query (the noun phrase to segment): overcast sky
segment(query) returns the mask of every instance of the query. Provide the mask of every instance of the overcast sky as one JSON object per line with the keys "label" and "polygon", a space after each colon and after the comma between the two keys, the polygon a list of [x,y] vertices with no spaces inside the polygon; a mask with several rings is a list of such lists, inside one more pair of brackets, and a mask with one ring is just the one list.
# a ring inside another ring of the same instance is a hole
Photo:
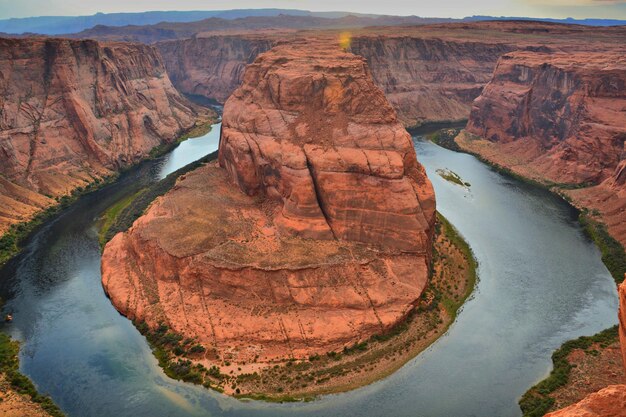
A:
{"label": "overcast sky", "polygon": [[567,17],[584,18],[605,18],[626,19],[626,0],[359,0],[208,0],[0,0],[0,18],[52,15],[87,15],[99,12],[134,12],[152,10],[217,10],[241,8],[264,8],[269,7],[303,9],[317,11],[351,11],[367,13],[402,15],[414,15],[432,17],[461,17],[473,15],[548,17],[561,18]]}

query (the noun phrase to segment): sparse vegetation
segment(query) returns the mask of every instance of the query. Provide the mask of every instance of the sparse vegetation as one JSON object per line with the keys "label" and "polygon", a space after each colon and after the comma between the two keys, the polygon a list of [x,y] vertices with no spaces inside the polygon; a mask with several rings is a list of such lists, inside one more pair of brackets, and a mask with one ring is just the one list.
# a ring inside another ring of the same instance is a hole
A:
{"label": "sparse vegetation", "polygon": [[459,128],[445,128],[437,131],[426,136],[427,139],[440,146],[454,151],[460,151],[461,149],[455,141],[455,137],[460,133],[461,129]]}
{"label": "sparse vegetation", "polygon": [[57,417],[63,417],[64,415],[57,405],[47,396],[39,394],[30,379],[24,375],[19,370],[19,361],[18,357],[19,349],[19,343],[13,340],[6,334],[0,332],[0,371],[6,379],[12,389],[17,393],[29,396],[33,402],[38,403],[50,416]]}
{"label": "sparse vegetation", "polygon": [[15,224],[11,226],[7,232],[0,237],[0,267],[20,252],[29,236],[40,226],[47,220],[58,214],[72,204],[81,196],[97,189],[115,180],[118,175],[114,175],[101,179],[96,179],[85,187],[79,187],[73,190],[71,194],[56,198],[56,204],[45,209],[37,213],[30,221]]}
{"label": "sparse vegetation", "polygon": [[[550,395],[557,389],[568,383],[570,373],[573,367],[568,360],[568,357],[573,350],[578,349],[586,351],[594,344],[598,344],[602,347],[606,347],[610,344],[615,343],[618,338],[618,328],[615,326],[592,336],[584,336],[574,340],[567,341],[557,350],[552,354],[553,369],[548,377],[534,386],[522,396],[519,402],[520,407],[522,410],[524,417],[541,417],[553,408],[555,401]],[[588,353],[593,355],[592,348]]]}
{"label": "sparse vegetation", "polygon": [[459,175],[453,171],[452,171],[448,169],[437,169],[436,172],[437,174],[447,181],[461,186],[467,188],[468,188],[472,185],[468,182],[463,181]]}
{"label": "sparse vegetation", "polygon": [[[56,197],[56,204],[37,213],[30,221],[14,224],[0,238],[0,268],[20,252],[29,236],[47,220],[58,214],[72,204],[80,197],[115,181],[119,174],[114,174],[107,177],[95,179],[84,187],[77,187],[70,194]],[[189,138],[201,136],[209,132],[215,120],[213,117],[199,123],[183,135],[175,143],[154,147],[148,157],[155,158],[163,155],[171,150],[181,142]],[[105,236],[109,236],[108,241],[112,235],[107,231],[114,225],[117,214],[122,211],[126,204],[130,204],[130,196],[110,208],[105,215],[106,232],[101,234],[101,244]]]}
{"label": "sparse vegetation", "polygon": [[594,241],[601,251],[602,256],[602,260],[618,285],[624,280],[624,275],[626,272],[626,254],[623,246],[609,234],[606,225],[593,219],[587,211],[582,211],[579,216],[579,221],[588,236]]}
{"label": "sparse vegetation", "polygon": [[[180,336],[175,336],[167,326],[162,325],[151,331],[144,323],[136,323],[137,328],[147,337],[161,365],[169,376],[203,385],[208,388],[226,392],[237,397],[276,402],[309,401],[318,395],[352,389],[369,383],[390,374],[427,347],[446,331],[449,325],[453,322],[460,307],[473,290],[476,279],[476,264],[469,247],[447,221],[438,215],[433,263],[428,288],[416,307],[404,321],[382,333],[324,354],[314,354],[302,359],[287,358],[283,360],[261,363],[262,368],[244,369],[245,363],[231,363],[230,357],[217,358],[216,352],[210,349],[203,353],[195,352],[196,341],[188,342]],[[195,369],[194,364],[201,361],[206,364],[206,359],[213,365]],[[428,294],[438,294],[434,298]],[[253,361],[259,363],[258,357]]]}
{"label": "sparse vegetation", "polygon": [[217,152],[214,152],[170,174],[162,180],[143,189],[131,196],[121,200],[106,211],[103,217],[103,225],[100,229],[99,238],[102,247],[117,233],[125,231],[132,226],[133,222],[140,217],[156,198],[163,195],[174,186],[179,176],[194,170],[217,157]]}

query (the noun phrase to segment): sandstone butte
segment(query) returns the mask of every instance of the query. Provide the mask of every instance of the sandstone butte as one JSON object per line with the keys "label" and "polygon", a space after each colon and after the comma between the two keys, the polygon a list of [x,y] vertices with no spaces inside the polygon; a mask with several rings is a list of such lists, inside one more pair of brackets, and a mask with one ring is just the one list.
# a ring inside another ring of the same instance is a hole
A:
{"label": "sandstone butte", "polygon": [[102,285],[116,308],[128,318],[146,322],[152,329],[162,322],[184,337],[193,337],[221,358],[238,363],[300,358],[337,350],[389,329],[407,316],[427,283],[435,216],[434,190],[416,156],[411,139],[382,92],[373,84],[365,59],[343,51],[335,44],[301,40],[279,45],[261,55],[246,69],[242,84],[227,101],[224,110],[218,163],[209,164],[181,177],[172,191],[157,199],[127,232],[116,235],[106,246],[102,259]]}
{"label": "sandstone butte", "polygon": [[575,205],[598,211],[602,220],[607,224],[609,231],[622,245],[626,244],[626,55],[622,52],[547,54],[526,51],[506,54],[500,58],[492,79],[474,103],[466,130],[479,138],[462,135],[456,140],[462,147],[518,174],[552,186],[563,187],[563,192],[571,197]]}
{"label": "sandstone butte", "polygon": [[114,43],[100,43],[88,40],[75,40],[31,38],[27,39],[0,39],[0,236],[13,223],[29,220],[36,212],[55,203],[54,197],[66,195],[76,188],[108,175],[145,157],[154,146],[174,141],[180,133],[194,125],[201,110],[182,97],[171,84],[158,52],[152,47],[140,44]]}

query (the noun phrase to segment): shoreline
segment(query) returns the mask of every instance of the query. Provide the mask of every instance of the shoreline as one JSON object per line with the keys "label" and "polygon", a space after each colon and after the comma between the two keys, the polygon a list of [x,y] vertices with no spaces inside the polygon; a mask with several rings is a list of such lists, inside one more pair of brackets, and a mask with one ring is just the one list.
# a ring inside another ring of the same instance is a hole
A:
{"label": "shoreline", "polygon": [[559,184],[548,181],[544,182],[521,175],[508,168],[490,160],[480,154],[465,147],[457,141],[458,136],[466,132],[462,129],[453,142],[459,149],[450,149],[445,142],[437,143],[441,146],[458,152],[462,152],[473,156],[499,173],[525,183],[547,191],[563,200],[576,214],[578,222],[585,234],[598,248],[601,254],[603,262],[618,286],[623,281],[626,270],[626,248],[610,234],[604,222],[596,216],[588,208],[577,206],[567,194],[560,192],[565,190],[585,187],[585,185],[575,186],[568,184]]}
{"label": "shoreline", "polygon": [[57,203],[35,213],[30,220],[12,224],[6,232],[0,235],[0,269],[5,267],[10,261],[20,254],[23,248],[31,237],[47,222],[53,219],[83,196],[99,190],[115,182],[122,174],[146,161],[158,159],[174,149],[185,140],[208,133],[211,126],[219,120],[219,115],[215,114],[205,119],[200,117],[194,126],[181,132],[173,142],[156,146],[142,159],[128,166],[124,167],[109,175],[95,179],[84,186],[75,188],[68,194],[56,197]]}
{"label": "shoreline", "polygon": [[[617,327],[611,327],[593,335],[580,337],[563,343],[552,355],[553,367],[545,378],[539,380],[522,395],[518,402],[524,417],[540,417],[547,413],[576,402],[560,402],[561,391],[566,391],[565,396],[582,398],[604,386],[589,391],[589,387],[594,381],[586,381],[582,384],[572,380],[572,375],[579,365],[570,363],[575,352],[582,352],[579,356],[591,355],[592,366],[586,365],[591,369],[596,369],[606,361],[607,353],[615,344],[620,345],[617,336]],[[473,156],[497,172],[501,174],[547,191],[563,200],[576,213],[578,222],[586,236],[593,242],[600,252],[602,261],[618,286],[624,279],[626,259],[624,248],[609,232],[605,224],[587,208],[575,205],[569,196],[561,191],[574,188],[583,188],[569,185],[544,182],[523,176],[463,146],[457,139],[464,130],[460,130],[459,134],[449,140],[438,141],[430,140],[441,146],[457,152],[462,152]]]}
{"label": "shoreline", "polygon": [[19,371],[19,353],[20,347],[18,342],[12,339],[4,333],[0,332],[0,414],[9,413],[8,415],[18,415],[34,417],[50,416],[53,417],[64,417],[65,415],[49,396],[40,394],[30,379]]}
{"label": "shoreline", "polygon": [[203,386],[242,400],[248,399],[275,402],[311,401],[322,395],[344,392],[368,385],[390,375],[430,346],[449,330],[459,311],[475,289],[477,279],[477,264],[470,247],[451,224],[438,213],[431,276],[427,287],[410,314],[387,333],[373,336],[367,340],[338,352],[328,352],[324,355],[314,355],[302,360],[287,359],[265,363],[232,363],[226,360],[208,359],[206,351],[192,339],[186,339],[172,332],[164,324],[152,331],[144,322],[133,322],[136,328],[146,337],[160,366],[169,377]]}

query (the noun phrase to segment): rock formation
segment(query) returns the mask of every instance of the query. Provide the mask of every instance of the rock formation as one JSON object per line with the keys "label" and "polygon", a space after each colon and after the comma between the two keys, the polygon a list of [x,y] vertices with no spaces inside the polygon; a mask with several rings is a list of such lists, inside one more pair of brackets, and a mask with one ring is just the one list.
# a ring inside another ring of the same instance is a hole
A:
{"label": "rock formation", "polygon": [[417,161],[412,142],[381,91],[373,83],[365,61],[328,43],[298,41],[282,44],[259,56],[246,70],[243,84],[227,101],[224,111],[218,166],[212,163],[184,176],[168,194],[156,200],[144,216],[137,220],[128,232],[116,235],[106,246],[102,259],[103,286],[118,310],[130,318],[145,321],[151,328],[163,322],[176,332],[193,338],[232,362],[255,362],[320,354],[347,346],[393,327],[409,313],[426,285],[431,252],[435,206],[434,192],[422,166]]}
{"label": "rock formation", "polygon": [[351,42],[350,51],[366,58],[375,82],[385,93],[393,107],[397,110],[400,120],[407,126],[413,126],[428,122],[443,122],[463,120],[467,119],[473,100],[479,96],[485,84],[489,81],[498,58],[503,54],[512,50],[513,46],[488,40],[474,41],[431,39],[427,37],[385,34],[377,36],[373,35],[355,36]]}
{"label": "rock formation", "polygon": [[508,52],[517,50],[577,52],[586,51],[623,51],[626,34],[625,28],[592,28],[579,25],[568,25],[540,22],[502,21],[395,27],[376,27],[339,31],[244,31],[246,26],[239,26],[239,32],[216,30],[196,34],[192,38],[156,43],[162,54],[168,71],[176,87],[186,94],[197,94],[222,102],[241,84],[244,66],[262,52],[279,42],[296,36],[326,39],[336,43],[338,37],[342,37],[350,51],[366,58],[375,83],[383,90],[405,126],[412,126],[428,122],[459,120],[468,118],[473,100],[480,95],[482,89],[489,81],[499,57]]}
{"label": "rock formation", "polygon": [[623,417],[626,413],[626,385],[611,385],[599,391],[589,395],[579,402],[563,409],[545,415],[545,417]]}
{"label": "rock formation", "polygon": [[169,76],[176,88],[186,94],[201,96],[223,103],[241,83],[246,65],[252,63],[260,53],[265,52],[271,48],[276,41],[267,35],[242,34],[238,35],[205,35],[200,34],[192,38],[179,41],[160,42],[155,45],[161,53]]}
{"label": "rock formation", "polygon": [[626,196],[624,167],[626,131],[626,59],[622,52],[550,54],[527,52],[514,52],[503,56],[498,63],[493,77],[473,106],[467,131],[483,140],[472,140],[467,136],[460,138],[461,146],[519,174],[550,185],[573,187],[595,186],[568,192],[576,204],[591,209],[598,209],[612,234],[624,244],[626,240]]}
{"label": "rock formation", "polygon": [[27,220],[38,210],[54,203],[54,197],[60,196],[143,158],[156,146],[172,141],[183,131],[194,125],[200,110],[179,95],[170,82],[159,56],[153,47],[138,44],[104,43],[55,39],[32,38],[28,39],[0,39],[0,234],[12,223]]}
{"label": "rock formation", "polygon": [[[499,55],[512,50],[512,46],[491,41],[473,42],[424,38],[420,36],[399,36],[361,34],[350,39],[350,51],[366,58],[375,83],[383,90],[405,126],[412,126],[427,122],[463,120],[468,117],[472,102],[480,93],[483,87],[489,80]],[[156,43],[162,55],[168,72],[175,86],[184,93],[203,96],[223,103],[241,83],[245,66],[253,61],[259,53],[266,51],[278,42],[291,38],[295,34],[283,33],[199,34],[189,39]],[[334,43],[337,38],[321,33],[310,36],[323,37]]]}

